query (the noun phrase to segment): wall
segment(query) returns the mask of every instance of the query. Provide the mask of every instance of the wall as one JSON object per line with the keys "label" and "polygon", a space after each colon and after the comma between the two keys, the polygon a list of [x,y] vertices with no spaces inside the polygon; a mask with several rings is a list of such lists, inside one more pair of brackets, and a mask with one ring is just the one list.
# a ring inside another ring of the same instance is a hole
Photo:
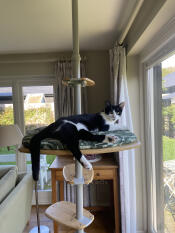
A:
{"label": "wall", "polygon": [[[52,53],[48,54],[38,54],[8,55],[0,55],[0,77],[11,75],[16,75],[14,76],[23,75],[54,75],[54,69],[55,61],[58,57],[63,56],[71,56],[71,53]],[[93,79],[96,83],[95,87],[88,87],[88,111],[91,113],[100,111],[103,109],[105,100],[109,99],[109,58],[108,51],[94,51],[92,52],[82,52],[81,55],[87,57],[87,76]]]}
{"label": "wall", "polygon": [[[109,78],[110,74],[109,69],[109,58],[108,51],[95,51],[91,52],[84,52],[80,54],[87,56],[88,61],[87,64],[87,71],[88,77],[93,79],[96,83],[96,87],[88,87],[88,110],[90,113],[100,111],[103,109],[105,100],[109,99],[110,95],[109,84]],[[70,53],[57,54],[51,53],[53,54],[18,55],[4,56],[0,56],[0,77],[8,75],[54,75],[54,62],[57,57],[64,56],[70,56]],[[127,64],[128,89],[129,93],[132,115],[134,127],[134,131],[140,139],[140,133],[139,96],[139,92],[138,57],[128,57]],[[142,180],[142,166],[140,153],[140,149],[136,149],[136,167],[137,207],[137,231],[143,231],[143,211]]]}

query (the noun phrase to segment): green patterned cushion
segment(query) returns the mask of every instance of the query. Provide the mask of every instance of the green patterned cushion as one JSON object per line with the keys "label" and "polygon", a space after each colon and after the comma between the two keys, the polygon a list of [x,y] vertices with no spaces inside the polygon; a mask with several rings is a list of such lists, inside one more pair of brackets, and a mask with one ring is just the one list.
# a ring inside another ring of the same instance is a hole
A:
{"label": "green patterned cushion", "polygon": [[[120,146],[126,144],[133,143],[137,141],[137,139],[134,133],[133,133],[128,130],[116,130],[118,131],[93,132],[91,133],[100,135],[103,134],[110,136],[114,136],[116,138],[115,143],[103,143],[93,142],[81,140],[80,141],[79,143],[80,149],[97,149],[111,147]],[[50,150],[63,150],[67,149],[65,145],[64,145],[58,140],[48,138],[41,141],[41,149]],[[43,127],[30,131],[23,139],[23,140],[22,144],[27,148],[29,148],[30,141],[32,137],[43,129]]]}

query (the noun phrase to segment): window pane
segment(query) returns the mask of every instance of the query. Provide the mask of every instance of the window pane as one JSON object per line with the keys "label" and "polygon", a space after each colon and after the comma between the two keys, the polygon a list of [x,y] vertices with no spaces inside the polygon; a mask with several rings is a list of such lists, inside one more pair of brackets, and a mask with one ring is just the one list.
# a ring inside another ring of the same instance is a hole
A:
{"label": "window pane", "polygon": [[[13,101],[12,96],[13,98],[12,92],[12,88],[10,87],[0,87],[0,125],[10,125],[14,124],[13,104]],[[0,165],[7,165],[16,164],[16,150],[15,146],[13,146],[9,148],[5,147],[0,147]]]}
{"label": "window pane", "polygon": [[[26,135],[30,130],[48,125],[55,121],[55,116],[54,118],[55,113],[54,108],[54,103],[53,86],[26,86],[28,87],[23,87],[24,105],[25,128]],[[48,169],[50,165],[53,161],[55,157],[56,156],[48,155],[41,155],[40,164],[40,175],[39,188],[42,190],[46,190],[51,188],[51,175],[49,170]],[[27,158],[27,170],[31,172],[31,157],[28,153]]]}
{"label": "window pane", "polygon": [[162,136],[163,144],[163,155],[164,187],[164,220],[165,226],[164,233],[175,233],[175,54],[162,62],[162,104],[163,128],[163,138]]}

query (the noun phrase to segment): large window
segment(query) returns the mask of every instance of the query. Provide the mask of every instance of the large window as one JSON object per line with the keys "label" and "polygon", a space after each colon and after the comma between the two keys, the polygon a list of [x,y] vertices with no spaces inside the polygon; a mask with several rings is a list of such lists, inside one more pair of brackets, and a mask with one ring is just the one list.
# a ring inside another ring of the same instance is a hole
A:
{"label": "large window", "polygon": [[149,68],[147,72],[147,92],[146,115],[147,115],[145,124],[147,128],[146,130],[147,134],[147,164],[148,186],[148,203],[150,215],[148,217],[150,225],[150,231],[153,232],[175,233],[175,55],[172,55],[155,66]]}

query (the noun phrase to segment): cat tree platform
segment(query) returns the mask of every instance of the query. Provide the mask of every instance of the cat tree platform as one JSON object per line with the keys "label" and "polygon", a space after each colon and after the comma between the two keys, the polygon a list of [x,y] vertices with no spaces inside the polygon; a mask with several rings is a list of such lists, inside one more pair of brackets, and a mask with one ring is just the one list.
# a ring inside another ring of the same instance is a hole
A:
{"label": "cat tree platform", "polygon": [[93,169],[90,170],[86,169],[83,168],[83,179],[81,180],[76,178],[75,175],[75,164],[68,164],[70,165],[66,165],[63,169],[63,174],[65,181],[69,183],[70,184],[89,184],[93,181],[94,173]]}
{"label": "cat tree platform", "polygon": [[47,208],[46,213],[45,211],[46,216],[60,224],[65,226],[76,230],[80,230],[85,228],[91,224],[94,219],[94,216],[88,211],[84,209],[83,210],[83,218],[80,220],[79,221],[76,217],[76,204],[70,202],[62,201],[54,204]]}
{"label": "cat tree platform", "polygon": [[79,84],[83,87],[90,86],[94,86],[95,84],[96,83],[92,80],[88,78],[83,77],[78,79],[72,78],[66,78],[62,80],[62,84],[66,86],[70,86],[72,87],[77,85],[78,84]]}
{"label": "cat tree platform", "polygon": [[[82,154],[99,154],[108,153],[117,152],[121,151],[128,150],[135,148],[138,148],[140,146],[140,142],[139,141],[135,141],[137,142],[126,144],[124,144],[120,146],[108,147],[104,148],[88,149],[81,149]],[[41,149],[40,152],[42,154],[52,155],[67,156],[72,156],[72,155],[71,151],[67,150],[57,150],[45,149],[47,150]],[[21,146],[19,149],[20,152],[26,153],[30,153],[30,150],[22,145]]]}

